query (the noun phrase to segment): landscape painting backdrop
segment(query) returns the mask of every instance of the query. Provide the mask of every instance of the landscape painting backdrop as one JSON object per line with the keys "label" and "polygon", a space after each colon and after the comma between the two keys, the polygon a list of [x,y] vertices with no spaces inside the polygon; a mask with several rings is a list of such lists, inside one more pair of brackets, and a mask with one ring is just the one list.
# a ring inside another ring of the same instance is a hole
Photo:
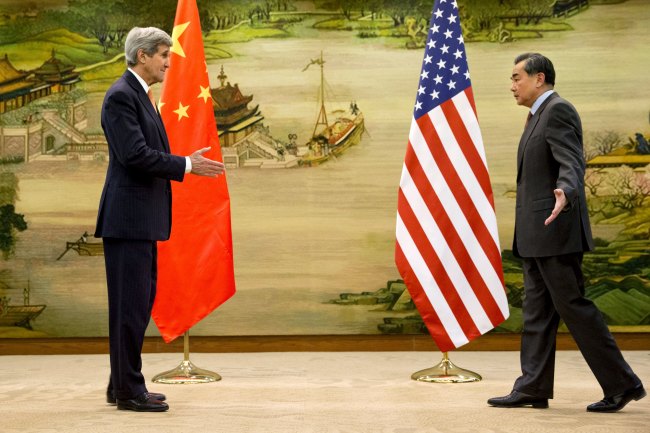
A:
{"label": "landscape painting backdrop", "polygon": [[[243,335],[394,334],[426,332],[393,262],[397,192],[433,1],[369,0],[294,1],[290,0],[199,0],[207,63],[231,198],[237,294],[191,330],[193,335]],[[171,33],[176,1],[104,0],[53,0],[34,2],[4,0],[0,6],[0,338],[107,336],[108,331],[105,276],[101,244],[92,234],[109,155],[98,119],[105,90],[124,72],[123,41],[132,26],[158,26]],[[650,102],[650,5],[646,0],[606,1],[458,0],[474,93],[494,192],[511,318],[493,332],[521,332],[522,275],[519,262],[512,256],[516,149],[527,111],[517,106],[509,90],[513,58],[524,51],[542,52],[554,62],[557,74],[556,90],[575,105],[582,117],[587,165],[586,188],[597,249],[584,257],[588,296],[595,301],[614,331],[647,331],[650,324]],[[322,92],[325,112],[341,146],[319,137]],[[147,335],[158,335],[152,323]]]}

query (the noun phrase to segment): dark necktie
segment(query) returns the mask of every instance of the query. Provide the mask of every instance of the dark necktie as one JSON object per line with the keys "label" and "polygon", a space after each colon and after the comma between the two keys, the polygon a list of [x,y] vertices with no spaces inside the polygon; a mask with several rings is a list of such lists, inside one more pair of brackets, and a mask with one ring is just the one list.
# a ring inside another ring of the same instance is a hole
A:
{"label": "dark necktie", "polygon": [[529,122],[532,117],[533,116],[531,112],[529,112],[526,120],[525,127],[526,128]]}

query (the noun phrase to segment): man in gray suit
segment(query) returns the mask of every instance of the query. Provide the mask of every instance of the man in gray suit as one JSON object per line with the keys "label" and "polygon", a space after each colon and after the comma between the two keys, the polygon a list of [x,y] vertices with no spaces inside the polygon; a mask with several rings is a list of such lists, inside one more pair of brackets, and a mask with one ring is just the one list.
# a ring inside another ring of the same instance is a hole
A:
{"label": "man in gray suit", "polygon": [[604,399],[588,406],[587,412],[616,412],[631,401],[643,398],[646,394],[641,382],[623,358],[599,310],[584,294],[584,282],[581,268],[583,253],[593,249],[593,244],[584,189],[585,163],[583,157],[582,128],[580,118],[574,107],[554,91],[555,73],[553,65],[549,59],[537,53],[525,53],[515,59],[511,89],[518,104],[531,109],[518,147],[516,212],[513,251],[523,262],[525,294],[523,309],[524,329],[522,335],[520,359],[522,374],[515,382],[512,392],[507,396],[488,399],[488,404],[499,407],[523,407],[546,408],[553,392],[556,335],[560,319],[564,321],[604,392]]}
{"label": "man in gray suit", "polygon": [[186,157],[171,154],[166,132],[160,116],[154,104],[150,86],[163,81],[165,72],[169,67],[171,37],[161,29],[135,27],[128,33],[125,43],[125,56],[128,69],[107,91],[102,107],[101,122],[108,144],[110,159],[99,207],[95,236],[103,238],[109,305],[109,335],[111,374],[106,396],[108,404],[116,404],[118,409],[148,412],[162,412],[168,409],[164,394],[148,393],[141,370],[142,366],[141,353],[145,331],[149,322],[156,293],[157,271],[157,241],[169,239],[171,228],[171,180],[182,182],[186,173],[214,177],[224,172],[224,164],[201,156],[210,148],[203,148]]}

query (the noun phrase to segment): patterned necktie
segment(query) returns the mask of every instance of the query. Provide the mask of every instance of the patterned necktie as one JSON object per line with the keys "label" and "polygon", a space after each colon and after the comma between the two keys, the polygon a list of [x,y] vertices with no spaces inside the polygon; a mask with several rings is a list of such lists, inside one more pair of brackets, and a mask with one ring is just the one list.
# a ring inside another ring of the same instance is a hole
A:
{"label": "patterned necktie", "polygon": [[156,113],[158,112],[153,93],[151,88],[149,88],[147,94],[151,103],[153,106]]}

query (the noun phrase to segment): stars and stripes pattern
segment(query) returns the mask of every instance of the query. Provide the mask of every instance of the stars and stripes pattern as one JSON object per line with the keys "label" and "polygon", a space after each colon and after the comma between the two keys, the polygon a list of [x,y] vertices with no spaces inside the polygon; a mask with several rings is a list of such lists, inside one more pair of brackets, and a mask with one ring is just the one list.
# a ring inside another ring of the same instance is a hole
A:
{"label": "stars and stripes pattern", "polygon": [[475,108],[457,2],[448,0],[436,0],[433,9],[400,184],[397,213],[395,258],[398,269],[425,324],[440,350],[447,351],[463,345],[494,328],[510,315],[505,291],[493,198],[482,139]]}

